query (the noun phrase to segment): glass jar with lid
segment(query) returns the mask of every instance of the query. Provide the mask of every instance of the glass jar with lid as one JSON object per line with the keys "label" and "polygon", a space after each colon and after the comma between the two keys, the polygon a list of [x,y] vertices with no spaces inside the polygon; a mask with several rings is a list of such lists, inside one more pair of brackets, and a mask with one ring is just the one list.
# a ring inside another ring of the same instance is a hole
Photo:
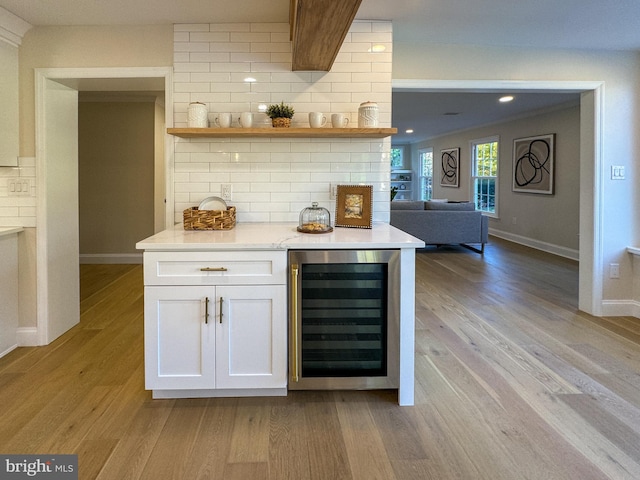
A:
{"label": "glass jar with lid", "polygon": [[302,210],[299,216],[299,223],[297,230],[304,233],[324,233],[332,231],[330,213],[326,208],[318,206],[318,202],[313,202],[311,207],[308,207]]}

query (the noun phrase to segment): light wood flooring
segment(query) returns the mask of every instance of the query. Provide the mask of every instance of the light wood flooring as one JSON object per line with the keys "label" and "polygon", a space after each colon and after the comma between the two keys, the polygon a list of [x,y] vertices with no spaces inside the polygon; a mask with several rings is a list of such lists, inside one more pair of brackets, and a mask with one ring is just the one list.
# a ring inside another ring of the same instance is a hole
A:
{"label": "light wood flooring", "polygon": [[491,238],[484,255],[452,247],[417,252],[416,325],[416,407],[398,407],[395,392],[293,392],[282,398],[152,400],[143,383],[143,296],[141,266],[83,266],[81,272],[82,295],[80,324],[47,347],[19,348],[0,360],[0,453],[78,453],[81,480],[161,479],[291,480],[530,479],[640,479],[640,320],[628,317],[596,318],[577,311],[577,263]]}

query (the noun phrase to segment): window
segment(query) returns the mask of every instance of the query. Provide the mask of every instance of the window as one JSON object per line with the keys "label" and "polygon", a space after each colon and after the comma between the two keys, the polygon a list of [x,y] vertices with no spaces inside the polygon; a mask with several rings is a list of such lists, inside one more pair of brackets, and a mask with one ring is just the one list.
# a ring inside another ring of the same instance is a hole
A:
{"label": "window", "polygon": [[404,147],[401,146],[391,147],[391,165],[390,165],[392,169],[400,169],[404,168]]}
{"label": "window", "polygon": [[431,148],[419,150],[420,172],[420,199],[426,201],[431,199],[433,191],[432,188],[433,166],[433,149]]}
{"label": "window", "polygon": [[472,175],[473,195],[476,209],[487,213],[493,216],[497,216],[498,194],[497,184],[498,176],[498,136],[472,141]]}

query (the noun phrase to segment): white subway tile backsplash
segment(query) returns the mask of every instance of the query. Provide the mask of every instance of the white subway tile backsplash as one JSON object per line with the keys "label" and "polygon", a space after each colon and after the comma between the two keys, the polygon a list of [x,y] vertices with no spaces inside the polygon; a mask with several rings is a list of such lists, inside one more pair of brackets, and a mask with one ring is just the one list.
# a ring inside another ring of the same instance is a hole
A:
{"label": "white subway tile backsplash", "polygon": [[229,53],[240,52],[250,52],[251,44],[247,42],[226,42],[222,43],[210,43],[209,48],[209,52],[225,52]]}
{"label": "white subway tile backsplash", "polygon": [[222,32],[194,32],[190,33],[189,41],[194,43],[201,42],[230,42],[230,33],[221,31]]}
{"label": "white subway tile backsplash", "polygon": [[209,24],[204,24],[199,23],[197,24],[174,24],[174,32],[192,32],[205,31],[209,31]]}
{"label": "white subway tile backsplash", "polygon": [[238,62],[234,63],[210,63],[210,72],[251,72],[251,64],[246,63],[242,62]]}
{"label": "white subway tile backsplash", "polygon": [[[308,112],[321,111],[329,118],[331,113],[344,113],[356,128],[358,105],[365,101],[378,101],[381,126],[391,126],[391,22],[355,21],[330,72],[295,72],[291,70],[291,47],[288,24],[257,23],[178,25],[174,27],[174,126],[186,126],[186,111],[191,100],[207,103],[211,125],[218,112],[232,112],[235,126],[241,111],[253,111],[255,127],[271,128],[269,118],[257,111],[260,104],[289,102],[296,110],[292,126],[308,128]],[[219,195],[221,182],[233,185],[233,203],[238,209],[237,222],[274,221],[297,222],[299,211],[315,200],[333,212],[336,202],[330,198],[330,184],[369,182],[374,188],[374,219],[388,221],[389,199],[389,139],[275,138],[176,139],[174,159],[175,219],[181,221],[182,211],[210,194]],[[384,43],[388,50],[380,56],[367,51],[375,43]],[[257,79],[253,84],[244,83],[248,74]]]}
{"label": "white subway tile backsplash", "polygon": [[183,42],[174,42],[174,52],[209,52],[209,43],[201,42],[203,43]]}
{"label": "white subway tile backsplash", "polygon": [[263,43],[270,42],[271,34],[270,32],[230,32],[230,42],[259,42]]}
{"label": "white subway tile backsplash", "polygon": [[247,32],[251,31],[251,24],[247,23],[213,23],[209,25],[209,31],[214,32],[218,31],[229,32]]}
{"label": "white subway tile backsplash", "polygon": [[289,34],[289,28],[290,28],[288,23],[251,23],[251,32],[268,32],[269,34],[280,33],[284,33]]}
{"label": "white subway tile backsplash", "polygon": [[227,63],[231,60],[233,55],[238,55],[233,53],[223,52],[210,52],[206,52],[190,53],[190,62],[195,63]]}

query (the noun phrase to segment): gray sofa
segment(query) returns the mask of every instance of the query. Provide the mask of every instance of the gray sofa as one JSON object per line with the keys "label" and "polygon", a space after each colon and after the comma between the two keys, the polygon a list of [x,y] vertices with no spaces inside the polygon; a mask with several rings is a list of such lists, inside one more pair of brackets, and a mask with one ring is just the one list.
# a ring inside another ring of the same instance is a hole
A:
{"label": "gray sofa", "polygon": [[[488,241],[488,217],[484,216],[480,211],[476,211],[473,203],[465,202],[401,201],[391,201],[390,224],[422,240],[428,245],[434,245],[459,244],[480,253],[484,253],[484,246]],[[472,247],[473,243],[480,247]]]}

